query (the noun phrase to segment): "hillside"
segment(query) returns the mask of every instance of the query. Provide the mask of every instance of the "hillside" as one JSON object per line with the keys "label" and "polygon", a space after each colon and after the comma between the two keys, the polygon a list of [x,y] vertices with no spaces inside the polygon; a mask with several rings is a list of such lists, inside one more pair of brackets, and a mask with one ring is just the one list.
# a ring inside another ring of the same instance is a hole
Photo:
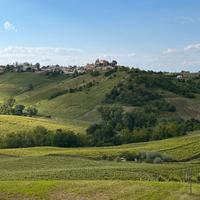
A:
{"label": "hillside", "polygon": [[[35,137],[29,137],[29,132],[35,134],[34,129],[39,126],[45,127],[49,132],[45,132],[46,136],[52,137],[51,132],[55,133],[57,129],[65,131],[73,131],[84,140],[87,127],[104,121],[115,124],[118,119],[124,120],[124,116],[130,116],[138,120],[138,127],[135,127],[128,134],[123,128],[120,132],[120,126],[116,126],[116,135],[125,133],[125,137],[136,134],[139,138],[147,127],[140,127],[145,119],[148,126],[153,117],[158,119],[153,131],[158,129],[164,132],[169,129],[169,135],[153,142],[151,138],[142,142],[126,144],[116,146],[98,147],[89,147],[88,143],[83,143],[86,147],[66,148],[48,146],[44,147],[40,145],[36,147],[24,148],[0,149],[0,199],[6,200],[17,199],[35,200],[50,199],[81,199],[85,200],[92,199],[114,199],[118,200],[133,199],[153,199],[157,200],[166,199],[195,200],[200,198],[199,177],[200,167],[199,163],[200,155],[200,130],[190,132],[176,133],[177,127],[182,128],[187,121],[181,121],[179,117],[186,120],[192,118],[200,119],[200,100],[199,87],[190,90],[193,84],[198,84],[199,79],[194,79],[190,82],[179,81],[173,77],[165,79],[165,75],[149,72],[120,70],[108,76],[103,72],[98,76],[93,76],[89,73],[75,77],[63,75],[55,76],[33,73],[6,73],[0,76],[0,103],[12,95],[16,100],[16,104],[22,104],[26,106],[36,106],[40,115],[32,117],[9,115],[0,115],[0,131],[1,141],[10,141],[10,147],[15,146],[16,141],[28,141]],[[190,195],[186,177],[189,168],[192,172],[193,194]],[[172,120],[164,129],[159,129],[161,121],[178,119],[175,124]],[[58,131],[61,142],[66,140],[67,132]],[[112,134],[112,129],[101,129],[104,131],[97,133],[108,135]],[[39,134],[39,141],[44,139],[42,130]],[[137,112],[141,115],[133,115]],[[101,112],[98,108],[102,106]],[[105,118],[101,117],[103,112]],[[174,137],[169,139],[163,138]]]}
{"label": "hillside", "polygon": [[[64,119],[78,119],[84,121],[94,121],[99,120],[99,116],[95,109],[100,104],[106,93],[110,91],[119,80],[123,78],[123,73],[118,73],[116,77],[110,79],[102,75],[97,77],[93,77],[88,74],[80,76],[74,78],[63,75],[63,76],[50,77],[43,74],[27,73],[7,73],[0,76],[0,101],[7,97],[12,96],[16,98],[18,103],[22,103],[26,105],[35,105],[39,110],[40,114],[46,116],[50,115],[54,118]],[[67,88],[76,88],[80,86],[95,81],[96,84],[92,87],[79,92],[71,93],[62,95],[50,100],[48,98],[52,95]],[[25,91],[29,84],[32,84],[34,89],[31,91]]]}
{"label": "hillside", "polygon": [[[32,73],[6,73],[0,76],[0,103],[7,97],[13,96],[17,101],[19,103],[26,105],[35,105],[38,109],[41,116],[50,116],[55,119],[64,120],[77,120],[89,122],[95,122],[100,120],[100,116],[96,109],[98,105],[102,105],[102,100],[105,100],[105,95],[111,91],[119,82],[126,80],[129,75],[126,71],[119,71],[109,77],[105,77],[103,72],[100,76],[94,77],[89,74],[85,74],[77,77],[74,77],[63,75],[53,77],[42,74]],[[195,98],[187,98],[175,92],[168,91],[165,89],[159,89],[165,99],[172,104],[176,106],[176,113],[163,113],[163,116],[179,116],[186,119],[191,118],[195,118],[200,119],[200,100],[199,102],[200,95],[196,93]],[[69,93],[62,93],[66,89],[82,87],[88,83],[95,83],[89,88],[84,88],[80,91]],[[132,105],[128,105],[118,102],[126,107],[123,108],[130,110],[132,109]],[[50,99],[51,96],[55,95],[60,92],[61,94],[54,98]],[[27,89],[31,83],[34,88],[31,90]],[[156,92],[158,89],[152,89]],[[149,87],[148,91],[152,90]],[[134,76],[138,76],[136,73]]]}
{"label": "hillside", "polygon": [[[13,133],[13,132],[27,130],[25,131],[31,130],[37,127],[38,126],[42,126],[50,130],[54,130],[58,129],[69,130],[73,131],[77,133],[84,133],[87,126],[87,124],[75,122],[67,122],[63,123],[61,122],[55,121],[48,119],[38,118],[24,117],[22,116],[0,115],[0,135],[2,136],[6,134]],[[77,125],[78,123],[78,127]]]}

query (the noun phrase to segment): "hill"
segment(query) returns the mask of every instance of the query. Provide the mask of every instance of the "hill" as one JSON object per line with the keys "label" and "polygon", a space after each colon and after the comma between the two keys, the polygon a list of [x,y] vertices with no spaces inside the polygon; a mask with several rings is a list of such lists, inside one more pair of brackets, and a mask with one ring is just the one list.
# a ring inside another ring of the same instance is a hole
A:
{"label": "hill", "polygon": [[[16,104],[22,104],[26,106],[35,106],[39,111],[39,116],[33,117],[6,115],[0,115],[0,132],[1,140],[6,134],[10,142],[32,140],[32,135],[28,139],[29,134],[35,127],[42,126],[49,130],[45,136],[51,137],[50,132],[58,129],[66,131],[71,130],[80,134],[77,139],[85,138],[85,130],[89,127],[99,127],[103,122],[102,131],[92,132],[90,136],[96,134],[102,140],[102,133],[105,137],[105,144],[110,145],[107,135],[111,136],[112,141],[116,142],[119,146],[65,148],[55,147],[39,147],[8,149],[0,149],[0,199],[8,200],[13,199],[76,199],[151,199],[155,200],[168,199],[200,199],[199,177],[200,168],[199,162],[200,156],[200,130],[188,132],[188,130],[199,129],[197,121],[183,121],[192,118],[200,119],[199,78],[194,78],[182,80],[178,80],[174,77],[169,77],[162,73],[146,72],[135,69],[130,70],[121,69],[108,75],[102,72],[97,77],[89,73],[77,76],[68,76],[64,75],[54,76],[48,76],[44,74],[30,73],[7,73],[0,75],[0,103],[12,95],[16,100]],[[150,134],[159,137],[148,137],[148,142],[130,143],[129,136],[135,136],[139,137],[146,132],[143,139]],[[74,135],[67,135],[66,132],[58,131],[60,144],[68,138],[74,139]],[[188,178],[188,169],[192,171],[193,193],[189,194]],[[128,138],[128,144],[119,145],[119,138]],[[174,138],[155,141],[152,139],[161,139],[170,137]],[[14,133],[14,137],[10,137],[9,133]],[[93,145],[87,142],[83,145]],[[39,134],[39,139],[44,138]],[[115,131],[109,128],[113,126]],[[27,134],[23,134],[24,129]],[[159,138],[160,133],[163,137]]]}
{"label": "hill", "polygon": [[[0,75],[0,103],[6,98],[12,96],[17,99],[17,103],[28,105],[35,105],[38,109],[41,116],[50,116],[55,119],[64,120],[77,120],[89,122],[95,122],[100,120],[100,116],[96,109],[100,105],[102,105],[102,101],[105,99],[105,95],[110,93],[110,91],[120,83],[125,81],[125,83],[130,75],[126,70],[121,70],[114,73],[109,76],[105,76],[103,71],[99,76],[93,76],[87,73],[76,77],[63,75],[55,76],[48,76],[44,74],[31,73],[7,73]],[[164,111],[162,116],[178,116],[186,119],[191,118],[195,118],[200,119],[200,112],[198,108],[200,107],[200,102],[199,100],[200,96],[197,92],[194,98],[188,98],[187,95],[182,95],[183,91],[176,92],[161,85],[152,85],[147,87],[147,91],[157,93],[163,97],[168,102],[176,106],[176,111],[172,114]],[[159,78],[159,75],[155,74],[141,72],[136,74],[135,72],[130,76],[134,83],[137,77],[137,87],[142,89],[144,84],[141,80],[141,75],[152,81],[155,77]],[[123,105],[126,110],[131,110],[138,106],[137,104],[130,104],[126,102],[114,101],[114,103]],[[174,89],[187,86],[187,90],[189,90],[189,94],[193,94],[192,85],[188,86],[189,84],[177,82],[176,77],[172,80],[179,84]],[[162,80],[166,75],[161,75]],[[166,84],[172,85],[171,81]],[[66,91],[72,89],[71,93]],[[30,89],[30,84],[32,89]]]}
{"label": "hill", "polygon": [[[7,73],[0,76],[0,101],[7,97],[12,96],[16,98],[18,103],[21,103],[27,105],[34,105],[38,108],[41,115],[46,116],[50,115],[54,118],[58,118],[64,120],[69,119],[73,120],[74,119],[85,121],[94,121],[99,120],[99,116],[96,111],[96,107],[100,104],[106,93],[110,91],[119,80],[121,80],[123,76],[123,73],[117,73],[117,76],[111,79],[104,76],[103,74],[97,77],[94,77],[89,74],[82,75],[77,77],[71,77],[63,75],[52,77],[43,74],[27,73]],[[93,83],[92,87],[86,87],[81,91],[72,93],[68,93],[55,97],[57,98],[48,99],[53,95],[66,89],[73,89],[77,88],[82,87],[89,83]],[[33,90],[27,90],[29,84],[33,84]]]}
{"label": "hill", "polygon": [[[22,73],[8,72],[0,75],[0,102],[12,95],[16,100],[14,106],[20,104],[25,105],[27,109],[29,106],[36,107],[39,111],[38,117],[51,119],[52,124],[49,129],[52,130],[52,126],[57,123],[56,129],[61,129],[68,130],[61,124],[66,124],[69,130],[82,133],[89,127],[87,133],[89,137],[86,143],[95,146],[112,145],[161,139],[183,135],[190,131],[199,129],[200,122],[196,121],[183,121],[192,118],[199,119],[199,110],[197,109],[200,105],[199,101],[200,91],[200,81],[199,77],[191,77],[180,80],[173,76],[169,76],[164,73],[148,72],[137,69],[120,68],[104,72],[79,74],[73,75],[50,74],[27,72]],[[7,120],[3,122],[2,131],[8,133],[13,131],[15,127],[14,125],[19,123],[19,127],[18,131],[29,128],[23,124],[31,124],[31,121],[26,118],[17,118],[9,116]],[[35,119],[30,129],[40,125],[49,128],[45,121],[44,120],[36,123]],[[16,110],[13,106],[10,110]],[[111,115],[115,112],[116,117]],[[1,108],[7,104],[4,103]]]}

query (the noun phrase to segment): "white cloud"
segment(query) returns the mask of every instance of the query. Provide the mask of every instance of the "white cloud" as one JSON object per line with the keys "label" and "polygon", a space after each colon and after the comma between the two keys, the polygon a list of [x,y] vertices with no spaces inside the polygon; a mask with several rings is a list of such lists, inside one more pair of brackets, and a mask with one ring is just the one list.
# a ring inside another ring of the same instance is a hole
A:
{"label": "white cloud", "polygon": [[177,52],[177,49],[175,48],[169,48],[162,53],[164,54],[169,54]]}
{"label": "white cloud", "polygon": [[78,57],[80,57],[83,51],[81,49],[73,48],[64,48],[44,47],[32,47],[14,46],[10,46],[5,48],[0,48],[0,59],[2,63],[0,64],[3,64],[12,63],[16,61],[23,62],[27,61],[30,62],[40,62],[44,64],[64,64],[62,65],[69,64],[74,64],[70,61],[74,61],[75,57],[78,61]]}
{"label": "white cloud", "polygon": [[62,48],[44,47],[30,47],[14,46],[10,46],[3,49],[0,49],[0,54],[3,53],[5,55],[39,55],[45,55],[49,56],[54,55],[65,56],[66,54],[73,53],[81,53],[82,51],[81,49],[71,48]]}
{"label": "white cloud", "polygon": [[127,53],[123,54],[125,53],[118,54],[114,54],[110,53],[111,54],[100,54],[96,56],[102,59],[106,59],[111,60],[115,59],[117,60],[120,59],[118,60],[123,59],[127,59],[135,57],[137,55],[134,53]]}
{"label": "white cloud", "polygon": [[195,43],[197,44],[190,44],[184,47],[185,52],[186,51],[191,50],[200,49],[200,43]]}
{"label": "white cloud", "polygon": [[12,31],[17,32],[17,28],[9,21],[5,21],[3,25],[4,29],[4,30],[8,31]]}

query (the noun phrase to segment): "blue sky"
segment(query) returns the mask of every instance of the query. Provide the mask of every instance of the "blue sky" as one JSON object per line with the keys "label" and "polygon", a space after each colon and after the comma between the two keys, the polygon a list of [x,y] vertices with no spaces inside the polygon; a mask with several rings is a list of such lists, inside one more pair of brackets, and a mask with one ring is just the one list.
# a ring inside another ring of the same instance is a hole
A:
{"label": "blue sky", "polygon": [[176,71],[182,70],[200,71],[200,0],[87,0],[0,0],[0,63],[5,64],[17,61],[21,62],[28,61],[33,63],[38,61],[44,64],[58,64],[63,65],[74,64],[83,65],[96,59],[101,58],[110,60],[114,59],[118,60],[120,64],[131,66],[135,66],[146,69]]}

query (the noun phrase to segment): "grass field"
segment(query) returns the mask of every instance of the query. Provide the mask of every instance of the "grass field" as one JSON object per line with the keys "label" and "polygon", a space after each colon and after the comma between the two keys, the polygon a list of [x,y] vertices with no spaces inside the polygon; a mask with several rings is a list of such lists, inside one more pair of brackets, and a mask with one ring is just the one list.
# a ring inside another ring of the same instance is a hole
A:
{"label": "grass field", "polygon": [[[142,199],[150,199],[154,200],[173,199],[187,200],[200,198],[200,185],[193,183],[193,194],[190,195],[188,185],[184,183],[187,170],[192,169],[192,182],[199,182],[200,166],[199,156],[200,132],[194,132],[187,136],[159,141],[118,146],[114,147],[84,148],[66,148],[44,147],[9,149],[0,149],[0,199],[5,200],[18,199],[24,199],[28,200],[37,199],[72,199],[77,200],[102,199],[119,199],[123,200]],[[187,162],[177,162],[161,164],[156,164],[129,162],[120,162],[104,160],[101,159],[102,155],[117,155],[124,151],[136,152],[141,151],[158,151],[171,156],[178,160],[187,159]]]}
{"label": "grass field", "polygon": [[17,116],[5,115],[0,115],[0,134],[2,134],[2,135],[18,131],[26,130],[34,130],[32,129],[38,126],[42,126],[50,130],[54,130],[58,129],[69,130],[73,131],[77,133],[85,133],[85,130],[88,125],[85,123],[81,122],[75,122],[69,121],[71,122],[63,122],[63,123],[51,120],[39,118],[34,118]]}
{"label": "grass field", "polygon": [[[198,181],[200,170],[199,155],[200,151],[199,145],[200,135],[198,131],[187,136],[183,137],[159,141],[118,146],[116,147],[88,148],[65,148],[43,147],[12,149],[0,149],[0,180],[61,180],[130,180],[149,180],[154,181],[160,178],[165,181],[182,181],[185,177],[187,169],[191,168],[193,172],[193,177],[194,181]],[[150,151],[156,151],[170,156],[179,161],[171,163],[159,164],[138,163],[132,162],[121,162],[102,160],[102,155],[112,156],[116,156],[125,151],[133,152]],[[184,163],[180,161],[185,159]]]}
{"label": "grass field", "polygon": [[178,161],[189,161],[194,159],[198,159],[200,156],[200,131],[195,131],[186,136],[157,141],[154,141],[142,143],[129,144],[125,145],[111,147],[107,147],[75,148],[66,148],[44,147],[25,148],[15,149],[0,149],[0,154],[6,154],[16,156],[43,156],[51,154],[58,154],[70,156],[83,156],[89,158],[93,158],[98,159],[102,157],[103,155],[114,156],[118,155],[122,152],[128,151],[131,152],[154,151],[163,153]]}
{"label": "grass field", "polygon": [[134,200],[138,199],[143,200],[188,200],[198,200],[200,197],[200,185],[193,185],[193,194],[189,194],[189,190],[187,185],[173,182],[166,183],[150,182],[121,181],[39,181],[29,182],[25,181],[17,182],[9,182],[0,182],[0,190],[1,200],[15,199],[25,200],[46,200],[44,199],[53,200],[118,200]]}

